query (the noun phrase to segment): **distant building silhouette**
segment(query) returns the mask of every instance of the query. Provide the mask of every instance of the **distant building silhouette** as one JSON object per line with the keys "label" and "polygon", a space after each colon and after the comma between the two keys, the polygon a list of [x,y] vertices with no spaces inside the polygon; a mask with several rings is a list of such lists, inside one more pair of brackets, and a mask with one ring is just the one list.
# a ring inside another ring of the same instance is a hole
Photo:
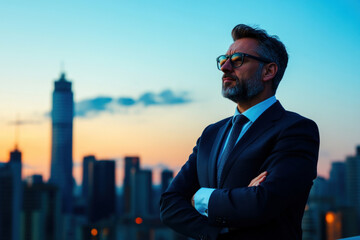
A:
{"label": "distant building silhouette", "polygon": [[170,170],[166,169],[164,169],[161,173],[161,193],[165,192],[165,191],[170,184],[174,176],[173,177],[174,173],[174,172]]}
{"label": "distant building silhouette", "polygon": [[91,155],[87,156],[86,155],[83,159],[83,170],[82,187],[82,195],[84,199],[88,199],[89,181],[89,177],[93,177],[91,176],[89,176],[89,164],[95,162],[96,160],[95,156]]}
{"label": "distant building silhouette", "polygon": [[16,145],[15,148],[11,153],[10,151],[10,156],[8,164],[12,172],[13,182],[13,199],[12,212],[13,220],[12,218],[13,223],[12,227],[13,235],[13,240],[18,239],[19,239],[19,236],[18,225],[20,222],[20,214],[22,202],[22,195],[23,191],[22,182],[22,154],[18,149]]}
{"label": "distant building silhouette", "polygon": [[52,123],[52,137],[51,160],[51,167],[50,182],[56,184],[59,188],[62,201],[62,212],[69,213],[72,211],[72,203],[73,181],[72,171],[73,161],[72,157],[73,141],[73,125],[74,107],[73,94],[70,81],[66,80],[64,72],[62,73],[60,79],[55,82],[55,86],[53,94],[52,113],[51,111]]}
{"label": "distant building silhouette", "polygon": [[10,157],[9,162],[4,164],[0,164],[0,239],[5,240],[20,240],[20,234],[19,230],[22,199],[22,192],[23,190],[21,180],[21,173],[22,169],[21,164],[21,153],[16,146],[14,151],[10,152]]}
{"label": "distant building silhouette", "polygon": [[357,146],[355,156],[348,156],[345,161],[346,165],[346,172],[345,170],[346,178],[346,190],[347,202],[350,207],[353,207],[357,215],[355,219],[352,219],[352,224],[357,226],[357,229],[356,234],[360,234],[360,231],[358,223],[360,223],[360,146]]}
{"label": "distant building silhouette", "polygon": [[125,164],[124,171],[123,192],[124,200],[124,212],[126,215],[130,214],[131,210],[131,205],[133,204],[131,201],[131,197],[132,193],[130,192],[134,189],[131,186],[131,181],[132,175],[139,171],[140,169],[140,161],[139,157],[135,157],[126,156],[124,160]]}
{"label": "distant building silhouette", "polygon": [[359,235],[360,231],[359,225],[360,199],[360,145],[356,150],[356,155],[347,157],[345,162],[333,162],[331,168],[329,180],[318,176],[314,181],[314,184],[310,192],[308,203],[305,210],[302,224],[303,232],[303,240],[312,240],[335,239]]}
{"label": "distant building silhouette", "polygon": [[20,228],[22,229],[21,234],[21,240],[61,240],[60,233],[60,209],[61,199],[58,191],[58,187],[54,185],[42,182],[42,175],[34,175],[27,178],[25,183],[24,190],[23,204],[21,218],[21,223]]}
{"label": "distant building silhouette", "polygon": [[152,216],[152,198],[153,200],[152,193],[152,170],[139,170],[139,171],[131,173],[131,207],[130,216],[135,218],[139,217],[143,218]]}
{"label": "distant building silhouette", "polygon": [[115,191],[115,160],[100,160],[89,163],[89,180],[89,211],[89,218],[90,222],[94,223],[100,220],[107,219],[111,218],[115,216],[116,211],[115,198],[116,200]]}
{"label": "distant building silhouette", "polygon": [[28,177],[27,176],[26,183],[31,185],[34,184],[42,184],[43,182],[43,176],[38,174],[33,174],[35,175],[32,175]]}
{"label": "distant building silhouette", "polygon": [[11,152],[10,153],[10,160],[8,161],[12,162],[16,162],[21,163],[22,159],[22,154],[17,148],[17,146],[15,146],[15,149]]}
{"label": "distant building silhouette", "polygon": [[346,206],[347,202],[346,195],[346,166],[345,162],[333,162],[331,166],[329,181],[330,188],[331,190],[331,194],[333,197],[335,201],[336,206],[341,207],[342,207]]}
{"label": "distant building silhouette", "polygon": [[6,165],[2,165],[4,166],[0,166],[0,228],[1,238],[4,240],[13,240],[15,234],[13,230],[14,221],[13,210],[12,212],[13,207],[14,191],[14,182],[13,175],[11,169]]}

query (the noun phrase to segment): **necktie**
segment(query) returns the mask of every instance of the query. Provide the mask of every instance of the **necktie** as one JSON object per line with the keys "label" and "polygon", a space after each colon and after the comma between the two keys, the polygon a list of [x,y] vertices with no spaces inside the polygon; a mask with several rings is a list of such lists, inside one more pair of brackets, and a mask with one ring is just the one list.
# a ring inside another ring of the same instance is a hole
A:
{"label": "necktie", "polygon": [[243,127],[249,120],[246,116],[242,115],[238,115],[234,116],[232,129],[227,143],[221,157],[218,161],[217,178],[217,182],[219,187],[221,174],[226,161],[233,149],[240,134]]}

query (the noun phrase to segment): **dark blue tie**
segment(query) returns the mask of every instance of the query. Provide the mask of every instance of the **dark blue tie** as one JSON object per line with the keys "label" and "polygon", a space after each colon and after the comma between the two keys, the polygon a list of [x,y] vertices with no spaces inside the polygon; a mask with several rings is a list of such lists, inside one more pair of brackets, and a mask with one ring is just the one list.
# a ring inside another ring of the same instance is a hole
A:
{"label": "dark blue tie", "polygon": [[218,159],[217,170],[217,181],[219,187],[221,175],[225,164],[228,158],[234,147],[243,127],[249,120],[246,116],[242,115],[237,115],[233,117],[232,125],[232,129],[226,146],[225,147],[220,159]]}

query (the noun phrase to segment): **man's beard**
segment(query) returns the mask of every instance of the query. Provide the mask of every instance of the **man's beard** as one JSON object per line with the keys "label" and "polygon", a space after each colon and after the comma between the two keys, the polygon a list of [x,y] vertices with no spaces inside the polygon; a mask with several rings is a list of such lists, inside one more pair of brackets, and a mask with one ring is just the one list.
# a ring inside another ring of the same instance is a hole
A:
{"label": "man's beard", "polygon": [[240,79],[235,76],[229,75],[225,73],[223,77],[230,77],[236,80],[236,85],[233,87],[226,87],[222,81],[222,95],[227,98],[235,102],[235,103],[242,102],[252,99],[264,90],[264,86],[261,80],[262,68],[261,64],[257,71],[254,75],[254,76],[248,79],[242,79],[240,82]]}

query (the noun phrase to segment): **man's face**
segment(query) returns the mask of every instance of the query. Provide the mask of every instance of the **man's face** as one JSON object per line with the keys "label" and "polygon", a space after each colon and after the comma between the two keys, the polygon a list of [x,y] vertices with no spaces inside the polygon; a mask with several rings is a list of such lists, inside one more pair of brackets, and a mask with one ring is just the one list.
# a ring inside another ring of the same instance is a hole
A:
{"label": "man's face", "polygon": [[[263,64],[256,60],[244,56],[243,64],[237,68],[233,68],[229,60],[220,68],[224,73],[222,79],[222,92],[223,96],[237,103],[246,101],[252,99],[264,90],[264,85],[262,81],[262,68]],[[230,47],[226,54],[230,55],[234,53],[239,52],[245,53],[256,56],[259,56],[256,51],[258,45],[256,39],[247,38],[243,38],[234,42]]]}

